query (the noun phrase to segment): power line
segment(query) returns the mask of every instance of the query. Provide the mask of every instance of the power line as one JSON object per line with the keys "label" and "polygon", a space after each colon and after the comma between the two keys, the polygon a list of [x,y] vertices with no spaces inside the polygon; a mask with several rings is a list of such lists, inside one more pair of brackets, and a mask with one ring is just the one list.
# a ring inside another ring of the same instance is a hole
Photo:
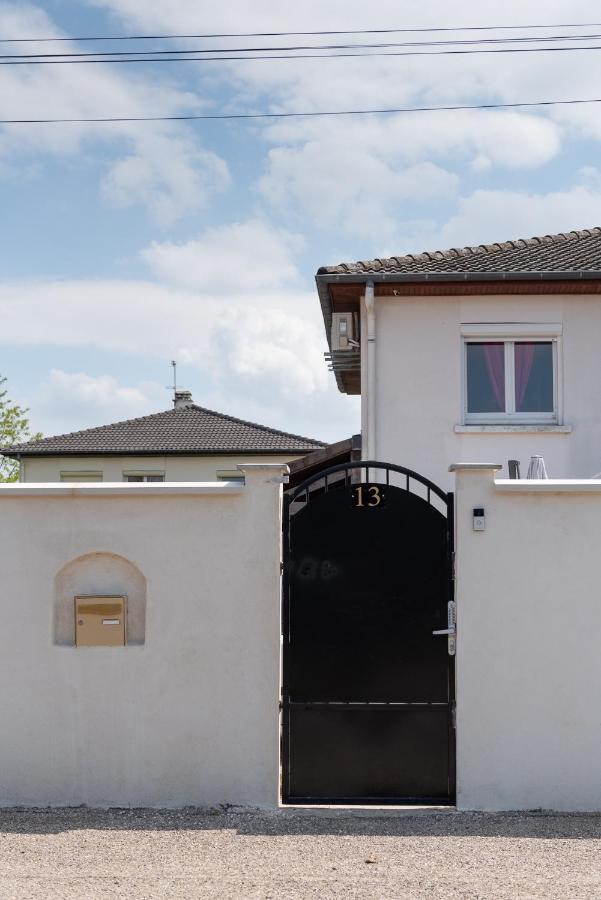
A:
{"label": "power line", "polygon": [[533,53],[590,51],[601,50],[601,45],[581,45],[565,47],[527,47],[461,49],[443,50],[389,51],[371,53],[355,52],[277,54],[250,56],[206,56],[200,57],[178,56],[154,56],[130,58],[103,58],[83,59],[79,58],[55,59],[0,59],[0,66],[102,64],[188,62],[204,63],[211,62],[314,59],[347,58],[409,57],[434,56]]}
{"label": "power line", "polygon": [[374,29],[300,31],[267,32],[251,33],[244,32],[226,33],[137,35],[24,38],[8,38],[0,39],[0,43],[44,43],[53,42],[122,41],[187,39],[208,39],[246,37],[289,37],[364,34],[421,33],[443,33],[463,31],[487,31],[534,30],[556,28],[600,28],[601,23],[537,24],[511,25],[435,27]]}
{"label": "power line", "polygon": [[138,122],[232,120],[245,120],[355,116],[474,110],[490,110],[580,105],[601,103],[601,98],[577,99],[488,104],[411,107],[353,110],[267,113],[211,114],[159,116],[127,117],[68,118],[10,119],[0,120],[0,125],[35,124],[129,123]]}
{"label": "power line", "polygon": [[538,38],[526,36],[505,38],[461,39],[438,41],[426,41],[311,45],[241,47],[180,49],[144,51],[107,51],[63,53],[1,54],[0,59],[21,59],[44,60],[52,58],[123,57],[178,55],[238,53],[253,53],[279,51],[291,52],[311,50],[317,51],[371,49],[410,48],[458,46],[478,46],[484,44],[542,43],[590,40],[597,40],[601,38],[601,33],[587,34],[553,35]]}

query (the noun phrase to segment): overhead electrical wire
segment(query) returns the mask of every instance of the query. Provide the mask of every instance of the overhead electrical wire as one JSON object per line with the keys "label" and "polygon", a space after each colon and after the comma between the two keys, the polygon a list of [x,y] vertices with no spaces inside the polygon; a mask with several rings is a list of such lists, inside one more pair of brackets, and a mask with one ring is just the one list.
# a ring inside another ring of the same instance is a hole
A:
{"label": "overhead electrical wire", "polygon": [[252,32],[185,34],[134,35],[99,36],[24,38],[0,38],[0,43],[28,43],[118,41],[189,39],[208,39],[246,37],[272,37],[315,36],[361,34],[437,33],[483,31],[538,30],[556,28],[601,28],[601,22],[594,23],[536,24],[512,25],[435,27],[407,28],[327,30],[308,31]]}
{"label": "overhead electrical wire", "polygon": [[299,112],[264,113],[214,114],[126,117],[62,118],[0,119],[0,125],[37,124],[128,123],[144,122],[179,121],[244,120],[355,116],[477,110],[492,110],[596,104],[601,103],[601,98],[557,100],[488,104],[459,105],[365,109]]}
{"label": "overhead electrical wire", "polygon": [[399,48],[418,48],[460,46],[478,46],[484,44],[544,43],[592,40],[601,40],[601,33],[594,34],[554,35],[537,38],[526,36],[503,38],[461,39],[438,41],[426,41],[308,45],[207,48],[189,48],[162,50],[124,51],[105,51],[54,53],[0,54],[0,59],[26,60],[99,57],[101,58],[150,56],[210,54],[274,52],[279,51],[291,52],[313,50],[317,51],[344,50],[362,50]]}
{"label": "overhead electrical wire", "polygon": [[538,47],[526,48],[522,47],[465,49],[433,51],[429,50],[415,51],[388,51],[371,53],[359,52],[303,54],[281,54],[249,56],[205,56],[201,57],[175,56],[132,58],[104,58],[82,59],[78,58],[58,59],[0,59],[0,66],[47,65],[105,64],[187,62],[221,62],[238,61],[349,58],[406,57],[493,54],[537,53],[591,51],[601,50],[601,45],[595,45],[560,47]]}

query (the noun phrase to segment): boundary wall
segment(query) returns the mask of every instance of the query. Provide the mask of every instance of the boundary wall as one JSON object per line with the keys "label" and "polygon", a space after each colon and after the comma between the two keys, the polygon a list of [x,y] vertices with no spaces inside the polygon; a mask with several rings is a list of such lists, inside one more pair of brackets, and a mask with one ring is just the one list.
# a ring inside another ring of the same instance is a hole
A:
{"label": "boundary wall", "polygon": [[[462,809],[509,810],[540,809],[586,811],[601,811],[601,652],[600,629],[601,593],[601,480],[494,481],[495,465],[458,465],[451,468],[456,474],[457,726],[457,804]],[[485,531],[473,531],[473,509],[485,509]]]}
{"label": "boundary wall", "polygon": [[[63,806],[174,807],[228,803],[273,807],[279,802],[279,712],[281,496],[285,464],[241,465],[247,483],[0,485],[0,683],[0,806]],[[65,602],[73,593],[132,594],[131,640],[126,647],[75,647]]]}

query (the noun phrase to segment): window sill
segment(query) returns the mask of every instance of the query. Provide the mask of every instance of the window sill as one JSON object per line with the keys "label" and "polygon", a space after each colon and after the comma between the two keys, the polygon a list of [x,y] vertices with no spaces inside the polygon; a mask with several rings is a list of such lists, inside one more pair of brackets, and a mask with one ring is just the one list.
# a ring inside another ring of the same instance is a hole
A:
{"label": "window sill", "polygon": [[567,434],[572,433],[572,425],[543,424],[530,424],[506,423],[504,424],[482,424],[454,425],[454,431],[459,434],[468,433],[519,433],[524,434],[531,433],[536,434],[540,433]]}

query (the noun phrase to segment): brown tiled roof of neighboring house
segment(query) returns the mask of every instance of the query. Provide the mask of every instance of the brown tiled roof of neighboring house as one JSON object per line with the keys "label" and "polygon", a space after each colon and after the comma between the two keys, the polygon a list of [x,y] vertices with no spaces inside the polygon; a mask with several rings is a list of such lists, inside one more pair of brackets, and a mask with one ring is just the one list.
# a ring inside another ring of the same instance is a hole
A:
{"label": "brown tiled roof of neighboring house", "polygon": [[303,454],[328,446],[322,442],[239,419],[232,416],[212,411],[194,404],[184,408],[174,409],[133,419],[71,433],[36,440],[2,449],[1,453],[7,456],[76,455],[93,455],[196,454],[200,455],[246,453],[274,454],[281,453]]}
{"label": "brown tiled roof of neighboring house", "polygon": [[434,274],[438,275],[468,273],[474,275],[492,273],[566,273],[576,272],[601,274],[601,227],[596,227],[589,229],[496,243],[378,259],[321,267],[316,275],[375,275],[379,274],[420,275]]}

